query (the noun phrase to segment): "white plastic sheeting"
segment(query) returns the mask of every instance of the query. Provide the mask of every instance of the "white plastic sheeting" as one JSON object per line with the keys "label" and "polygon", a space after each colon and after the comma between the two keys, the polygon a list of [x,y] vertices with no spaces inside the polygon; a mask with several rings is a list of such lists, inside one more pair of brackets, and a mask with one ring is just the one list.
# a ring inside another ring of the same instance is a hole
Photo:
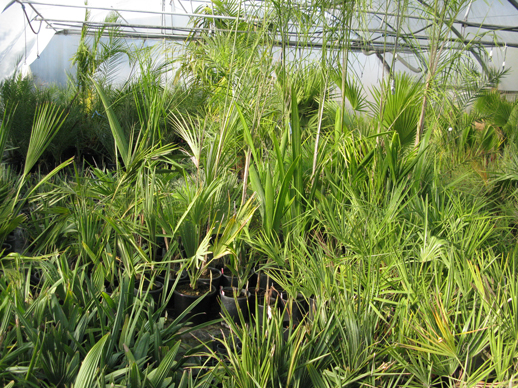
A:
{"label": "white plastic sheeting", "polygon": [[[10,75],[15,71],[24,72],[29,64],[42,82],[63,82],[65,71],[70,69],[70,58],[77,48],[78,34],[85,19],[84,0],[0,0],[0,80]],[[353,66],[367,78],[362,81],[373,85],[383,72],[379,57],[392,58],[390,53],[396,48],[398,56],[394,64],[396,70],[422,73],[426,69],[427,37],[430,21],[424,11],[426,2],[421,0],[419,6],[408,6],[403,18],[398,18],[399,1],[373,0],[370,9],[361,19],[355,19],[351,35],[357,50]],[[512,70],[500,86],[502,90],[518,91],[518,78],[514,69],[518,67],[518,0],[473,0],[468,2],[456,17],[449,37],[457,48],[475,42],[479,44],[472,54],[482,67],[508,68]],[[123,35],[136,39],[171,39],[182,40],[190,31],[188,27],[189,18],[200,6],[213,7],[209,1],[181,0],[126,0],[122,1],[90,0],[87,7],[90,11],[89,21],[94,28],[96,22],[103,22],[109,12],[116,11],[120,17]],[[265,3],[258,0],[249,0],[248,4],[260,5]],[[328,14],[328,20],[332,21],[333,15]],[[399,34],[395,33],[399,24]],[[465,43],[457,43],[460,38]],[[408,49],[413,45],[414,52]],[[53,39],[55,33],[61,34]]]}
{"label": "white plastic sheeting", "polygon": [[[39,52],[45,48],[54,35],[54,31],[43,28],[36,30],[37,34],[27,30],[28,22],[19,4],[14,3],[6,9],[4,9],[11,2],[8,0],[0,0],[0,10],[4,10],[0,15],[0,80],[12,74],[15,70],[27,72],[27,68],[38,56]],[[38,28],[38,24],[34,25]]]}
{"label": "white plastic sheeting", "polygon": [[[65,53],[75,52],[78,40],[76,36],[85,19],[85,8],[89,9],[89,23],[102,22],[110,12],[115,12],[121,17],[121,23],[136,27],[125,28],[127,32],[135,31],[136,35],[154,37],[153,33],[160,32],[160,27],[173,24],[185,31],[189,18],[180,14],[186,14],[189,10],[183,6],[169,2],[166,10],[161,0],[121,0],[117,1],[97,0],[90,0],[86,8],[83,0],[66,0],[32,1],[14,2],[10,0],[0,0],[0,80],[24,69],[38,59],[56,33],[64,33],[71,32],[71,39],[58,39],[59,45],[67,43],[70,47],[57,49]],[[195,1],[187,3],[194,8],[202,3]],[[57,51],[59,66],[64,62]],[[138,28],[139,25],[154,27],[158,28]],[[54,45],[55,51],[58,46]]]}

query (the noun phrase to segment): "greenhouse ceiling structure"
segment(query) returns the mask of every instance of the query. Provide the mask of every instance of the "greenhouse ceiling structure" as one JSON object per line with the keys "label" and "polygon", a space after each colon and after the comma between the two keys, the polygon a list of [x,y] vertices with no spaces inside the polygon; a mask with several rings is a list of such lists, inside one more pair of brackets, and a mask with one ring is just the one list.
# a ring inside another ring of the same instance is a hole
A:
{"label": "greenhouse ceiling structure", "polygon": [[[316,53],[324,45],[338,51],[344,46],[343,35],[333,40],[332,33],[341,27],[347,29],[347,49],[355,54],[350,60],[354,71],[358,73],[366,84],[375,83],[383,72],[404,71],[423,76],[429,63],[427,59],[431,50],[464,52],[472,56],[481,73],[495,69],[510,69],[499,88],[503,91],[518,92],[518,78],[513,71],[518,65],[518,0],[472,0],[449,2],[447,6],[436,7],[443,2],[428,3],[424,0],[413,0],[409,2],[376,0],[363,4],[329,0],[291,2],[306,18],[288,20],[283,32],[272,26],[277,47],[287,47],[292,59],[308,55],[308,50]],[[201,33],[221,28],[221,21],[238,19],[251,23],[268,23],[269,7],[277,3],[260,0],[215,2],[188,0],[127,0],[121,1],[91,0],[86,3],[82,0],[0,0],[0,79],[31,70],[43,82],[63,82],[65,71],[71,68],[70,57],[75,51],[83,26],[87,25],[90,31],[115,28],[121,36],[133,41],[149,44],[164,44],[171,41],[182,42],[188,39],[196,39]],[[343,4],[353,5],[353,17],[343,21]],[[118,17],[116,22],[106,22],[106,16],[114,12]],[[227,3],[228,13],[219,12],[220,3]],[[438,22],[444,29],[434,30]],[[444,10],[437,15],[437,8]]]}

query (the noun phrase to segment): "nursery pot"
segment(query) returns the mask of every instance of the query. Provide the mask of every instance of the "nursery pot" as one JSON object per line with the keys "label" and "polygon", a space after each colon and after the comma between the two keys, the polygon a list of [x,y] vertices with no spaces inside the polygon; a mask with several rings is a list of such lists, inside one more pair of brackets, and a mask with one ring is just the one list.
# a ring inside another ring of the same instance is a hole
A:
{"label": "nursery pot", "polygon": [[239,321],[239,312],[241,311],[246,321],[248,321],[248,308],[249,304],[250,294],[247,290],[239,290],[235,288],[231,287],[226,287],[221,289],[220,296],[221,310],[221,314],[224,315],[226,311],[231,318],[235,321]]}
{"label": "nursery pot", "polygon": [[7,235],[4,241],[4,245],[6,245],[7,250],[3,253],[5,254],[15,252],[20,252],[22,251],[24,246],[25,246],[25,241],[22,233],[18,227],[16,230]]}
{"label": "nursery pot", "polygon": [[302,294],[298,293],[296,298],[286,297],[284,293],[281,298],[282,302],[282,308],[286,307],[286,311],[287,317],[285,315],[285,320],[291,320],[295,323],[299,322],[308,314],[309,310],[309,305]]}
{"label": "nursery pot", "polygon": [[[174,286],[176,282],[178,277],[179,277],[178,284],[184,283],[187,279],[187,274],[184,270],[180,273],[172,271],[169,278],[169,282],[167,283],[168,287],[166,287],[165,288],[166,282],[166,276],[157,276],[158,281],[162,282],[164,285],[163,292],[167,292],[169,296],[171,290]],[[171,297],[167,305],[168,308],[174,308],[174,297]]]}
{"label": "nursery pot", "polygon": [[149,281],[144,279],[142,287],[142,292],[140,295],[140,284],[135,283],[134,295],[139,297],[143,297],[149,289],[148,295],[151,296],[158,304],[163,288],[163,284],[159,281],[155,280],[155,282],[151,285]]}
{"label": "nursery pot", "polygon": [[[169,286],[173,286],[176,281],[176,280],[179,276],[179,282],[183,282],[183,281],[187,280],[188,275],[186,271],[182,271],[180,274],[179,271],[177,271],[172,269],[170,270],[169,281]],[[162,271],[157,275],[156,279],[163,283],[165,286],[165,281],[167,277],[167,271]]]}
{"label": "nursery pot", "polygon": [[38,286],[40,283],[42,279],[42,274],[41,270],[37,269],[31,271],[30,278],[30,285],[33,286]]}
{"label": "nursery pot", "polygon": [[209,267],[207,268],[210,272],[209,274],[209,272],[201,277],[200,277],[198,281],[199,283],[208,285],[211,281],[211,276],[210,276],[212,273],[212,287],[213,285],[216,289],[219,289],[220,284],[222,275],[220,271],[217,269],[213,267]]}
{"label": "nursery pot", "polygon": [[[222,275],[221,279],[220,286],[227,287],[238,287],[239,283],[239,277],[234,276],[230,269],[223,267],[222,271]],[[248,278],[248,282],[245,282],[251,287],[257,287],[257,275],[254,270]]]}
{"label": "nursery pot", "polygon": [[258,273],[255,268],[253,268],[249,277],[248,282],[249,286],[252,287],[257,287],[258,285]]}
{"label": "nursery pot", "polygon": [[[264,313],[268,316],[273,314],[283,312],[284,305],[281,299],[281,293],[272,290],[269,294],[263,289],[259,289],[255,294],[254,298],[254,302],[256,305],[253,311],[257,313],[257,321],[260,325],[262,323],[264,318]],[[288,314],[284,314],[284,318],[286,318]],[[252,292],[252,288],[250,291]]]}
{"label": "nursery pot", "polygon": [[213,350],[216,354],[219,359],[228,362],[228,358],[231,353],[237,354],[241,354],[242,350],[242,345],[240,341],[236,339],[233,341],[229,339],[227,342],[227,346],[219,340],[214,340],[213,345]]}
{"label": "nursery pot", "polygon": [[250,316],[255,314],[256,312],[256,305],[258,306],[262,306],[264,302],[263,302],[266,292],[267,291],[261,288],[251,287],[248,290],[250,294],[249,301],[249,312]]}
{"label": "nursery pot", "polygon": [[221,278],[220,285],[224,287],[237,287],[238,283],[238,278],[234,276],[230,270],[228,268],[224,267],[222,270],[222,274]]}
{"label": "nursery pot", "polygon": [[256,272],[255,284],[258,284],[260,288],[266,289],[270,287],[273,287],[279,290],[280,289],[282,288],[280,284],[278,283],[272,278],[267,274],[263,272]]}
{"label": "nursery pot", "polygon": [[199,283],[196,290],[191,289],[188,282],[181,282],[174,291],[173,297],[174,301],[174,309],[176,314],[179,315],[185,311],[196,301],[201,298],[203,299],[187,313],[183,321],[190,321],[195,324],[199,324],[207,321],[208,313],[216,295],[216,289],[213,284],[210,289],[208,284]]}

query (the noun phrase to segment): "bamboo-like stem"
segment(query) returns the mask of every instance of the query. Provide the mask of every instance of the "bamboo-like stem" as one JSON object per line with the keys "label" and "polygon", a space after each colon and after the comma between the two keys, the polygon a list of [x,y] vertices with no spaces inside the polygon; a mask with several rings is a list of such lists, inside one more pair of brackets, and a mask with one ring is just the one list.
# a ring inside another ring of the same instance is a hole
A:
{"label": "bamboo-like stem", "polygon": [[[431,88],[431,84],[436,74],[440,58],[445,47],[446,39],[443,40],[438,50],[435,44],[441,41],[441,31],[439,31],[432,41],[430,53],[430,65],[423,93],[423,99],[421,107],[420,117],[417,126],[415,142],[415,147],[418,147],[424,128],[424,124],[428,99]],[[440,19],[436,24],[442,24],[444,20],[446,12],[446,6],[444,6]]]}

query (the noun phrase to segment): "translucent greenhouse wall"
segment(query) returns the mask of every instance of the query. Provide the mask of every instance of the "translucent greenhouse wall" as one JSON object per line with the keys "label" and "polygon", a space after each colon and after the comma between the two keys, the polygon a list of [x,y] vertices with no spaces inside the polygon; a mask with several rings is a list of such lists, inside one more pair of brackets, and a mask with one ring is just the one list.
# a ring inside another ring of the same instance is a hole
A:
{"label": "translucent greenhouse wall", "polygon": [[[74,0],[57,0],[52,3],[77,7],[58,7],[37,2],[0,0],[0,55],[0,80],[16,72],[25,72],[30,64],[32,72],[41,83],[48,84],[52,83],[65,84],[67,72],[73,71],[70,59],[75,52],[79,41],[77,31],[85,17],[84,2]],[[458,34],[449,34],[452,39],[463,37],[465,42],[479,41],[485,42],[482,48],[477,49],[478,55],[474,60],[482,71],[482,63],[490,68],[511,70],[498,87],[503,91],[518,92],[518,77],[515,69],[518,65],[518,35],[512,28],[518,19],[518,11],[510,2],[476,0],[465,3],[465,7],[451,26]],[[178,41],[188,34],[189,15],[195,12],[201,6],[210,8],[212,3],[205,1],[175,0],[170,2],[159,0],[146,1],[144,11],[142,1],[115,1],[89,0],[90,21],[103,21],[111,8],[127,10],[118,12],[126,24],[133,25],[176,28],[165,31]],[[425,70],[415,55],[407,50],[399,52],[397,60],[393,60],[391,50],[377,55],[362,49],[355,51],[350,59],[353,70],[362,84],[368,88],[378,83],[383,76],[384,69],[380,57],[384,58],[385,62],[394,65],[393,71],[403,71],[422,78]],[[351,37],[361,41],[383,41],[389,45],[398,45],[393,33],[398,21],[397,14],[398,2],[375,2],[371,3],[372,12],[366,12],[361,20],[353,19]],[[427,21],[416,17],[417,13],[411,13],[411,5],[400,31],[410,37],[417,30],[415,42],[424,34],[421,30],[426,30]],[[129,73],[129,68],[122,66],[118,80],[123,80]],[[139,28],[151,37],[160,30],[151,28],[147,31]],[[146,44],[161,44],[161,40],[147,38]],[[242,4],[256,7],[264,2],[250,1]],[[62,34],[70,29],[75,26],[75,33],[68,35]],[[129,39],[138,47],[143,40]],[[142,10],[142,12],[128,12],[128,10]],[[296,54],[291,54],[292,59],[296,59]],[[487,24],[495,27],[486,29]]]}

